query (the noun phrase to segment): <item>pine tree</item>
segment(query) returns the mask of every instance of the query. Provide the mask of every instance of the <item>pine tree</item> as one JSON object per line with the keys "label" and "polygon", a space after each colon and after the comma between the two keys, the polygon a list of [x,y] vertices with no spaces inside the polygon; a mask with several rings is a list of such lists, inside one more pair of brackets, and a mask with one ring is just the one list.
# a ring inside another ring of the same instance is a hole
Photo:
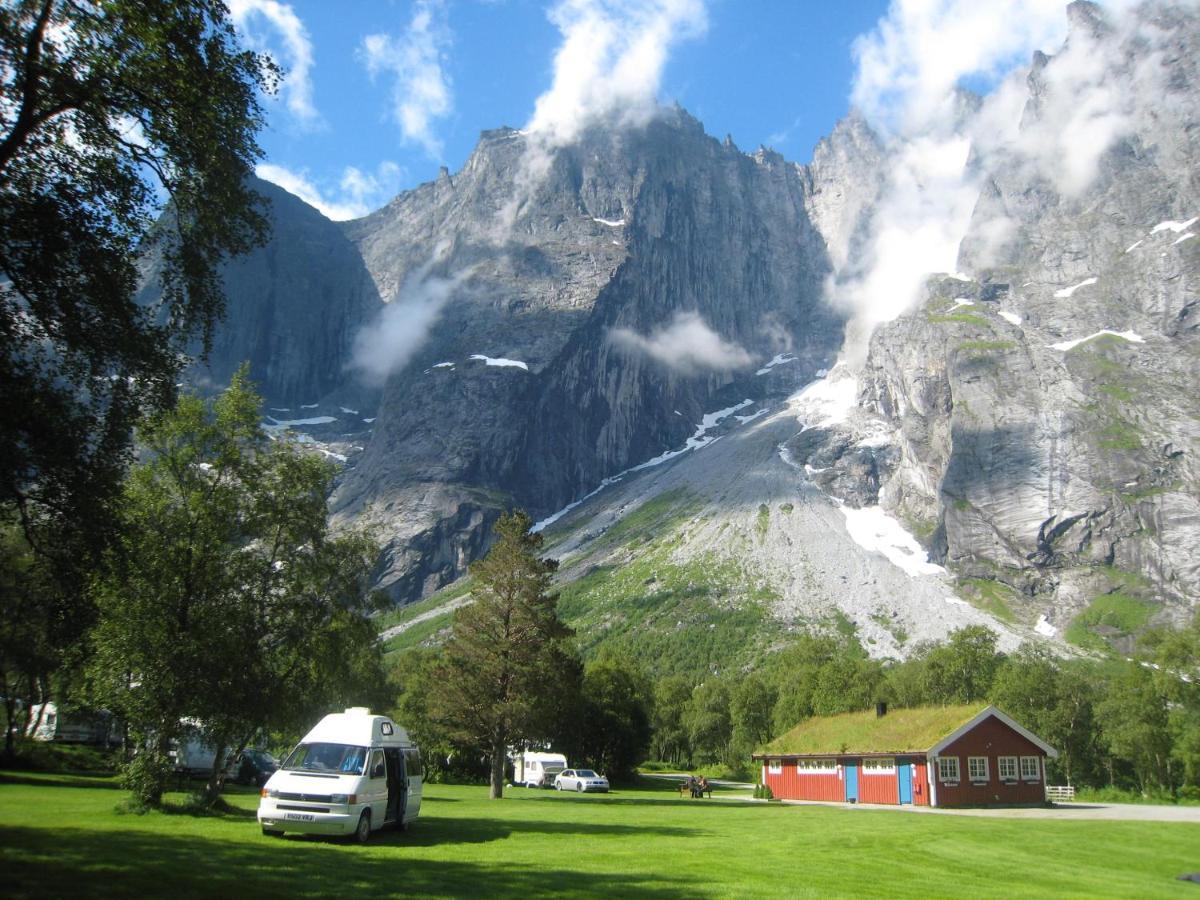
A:
{"label": "pine tree", "polygon": [[567,698],[578,696],[579,665],[567,641],[573,633],[557,616],[557,595],[550,592],[550,583],[558,562],[537,557],[543,537],[530,531],[532,521],[523,511],[501,516],[495,526],[496,541],[486,557],[469,567],[476,584],[473,603],[456,612],[451,641],[447,642],[430,701],[432,713],[457,741],[486,750],[490,760],[490,798],[502,798],[507,751],[511,745],[544,739],[552,732]]}

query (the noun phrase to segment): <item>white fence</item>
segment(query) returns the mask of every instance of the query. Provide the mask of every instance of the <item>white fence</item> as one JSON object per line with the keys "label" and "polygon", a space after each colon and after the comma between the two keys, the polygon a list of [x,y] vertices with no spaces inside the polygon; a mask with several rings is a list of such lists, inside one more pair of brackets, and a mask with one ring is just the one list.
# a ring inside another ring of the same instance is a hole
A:
{"label": "white fence", "polygon": [[1073,801],[1075,797],[1075,787],[1071,785],[1046,785],[1046,799],[1052,802]]}

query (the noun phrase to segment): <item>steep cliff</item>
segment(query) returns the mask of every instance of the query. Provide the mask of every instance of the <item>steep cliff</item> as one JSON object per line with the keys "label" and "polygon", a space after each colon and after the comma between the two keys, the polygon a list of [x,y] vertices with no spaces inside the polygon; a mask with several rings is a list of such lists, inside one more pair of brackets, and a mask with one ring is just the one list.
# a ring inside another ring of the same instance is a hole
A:
{"label": "steep cliff", "polygon": [[[1149,5],[1133,29],[1114,27],[1092,4],[1074,3],[1069,44],[1058,57],[1036,57],[1019,138],[992,158],[958,264],[973,280],[935,279],[921,308],[879,329],[872,340],[861,400],[894,427],[897,452],[880,493],[883,504],[927,528],[937,556],[962,576],[1005,584],[1076,644],[1098,647],[1106,640],[1121,646],[1147,623],[1180,621],[1200,600],[1200,400],[1196,393],[1200,361],[1200,244],[1195,216],[1200,215],[1199,23],[1194,8]],[[1081,189],[1064,166],[1048,169],[1032,156],[1039,132],[1062,127],[1052,116],[1056,83],[1074,48],[1106,63],[1094,82],[1128,94],[1123,135],[1095,159],[1095,174]]]}
{"label": "steep cliff", "polygon": [[[830,270],[822,239],[808,217],[809,194],[802,171],[770,152],[748,156],[711,138],[686,113],[673,109],[639,130],[593,128],[572,146],[544,152],[518,131],[488,132],[462,171],[400,196],[381,211],[347,226],[383,298],[400,318],[430,308],[423,284],[453,285],[426,319],[428,336],[386,380],[373,438],[334,496],[337,516],[369,522],[390,541],[382,580],[399,600],[413,599],[457,576],[482,547],[488,526],[501,509],[516,504],[542,516],[585,494],[607,477],[686,443],[707,411],[739,400],[789,390],[829,363],[841,340],[841,321],[821,300],[822,282]],[[786,360],[757,376],[758,369],[778,356]],[[541,172],[529,168],[543,153]]]}
{"label": "steep cliff", "polygon": [[227,263],[222,273],[228,309],[206,361],[192,370],[191,379],[201,383],[226,384],[237,365],[248,360],[254,379],[270,406],[299,408],[338,392],[345,402],[370,403],[372,395],[346,372],[355,334],[377,313],[381,305],[377,289],[356,247],[342,234],[342,229],[307,204],[271,183],[255,179],[253,189],[263,197],[271,232],[266,246]]}

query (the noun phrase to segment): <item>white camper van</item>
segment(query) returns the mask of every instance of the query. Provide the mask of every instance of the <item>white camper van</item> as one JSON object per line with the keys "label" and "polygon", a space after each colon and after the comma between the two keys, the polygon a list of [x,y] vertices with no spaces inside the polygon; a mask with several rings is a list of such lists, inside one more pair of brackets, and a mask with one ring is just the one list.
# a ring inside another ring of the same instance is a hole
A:
{"label": "white camper van", "polygon": [[513,757],[514,770],[513,783],[531,788],[544,787],[552,787],[556,775],[567,768],[567,761],[565,755],[548,752],[527,751]]}
{"label": "white camper van", "polygon": [[422,794],[422,768],[418,749],[411,741],[406,731],[385,716],[373,715],[365,708],[351,708],[342,713],[326,715],[302,740],[263,787],[257,816],[264,834],[280,835],[287,831],[335,835],[353,834],[364,843],[371,832],[391,823],[402,829],[418,817]]}

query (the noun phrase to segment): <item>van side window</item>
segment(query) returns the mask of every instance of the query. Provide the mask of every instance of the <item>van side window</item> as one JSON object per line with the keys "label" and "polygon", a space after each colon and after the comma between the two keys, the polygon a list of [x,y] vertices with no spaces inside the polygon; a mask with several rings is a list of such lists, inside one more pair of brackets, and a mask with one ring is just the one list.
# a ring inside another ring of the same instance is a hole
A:
{"label": "van side window", "polygon": [[423,773],[419,751],[414,749],[404,751],[407,773],[409,777],[421,777]]}
{"label": "van side window", "polygon": [[371,778],[385,778],[386,772],[383,754],[381,750],[376,749],[371,751],[370,759],[369,774]]}

